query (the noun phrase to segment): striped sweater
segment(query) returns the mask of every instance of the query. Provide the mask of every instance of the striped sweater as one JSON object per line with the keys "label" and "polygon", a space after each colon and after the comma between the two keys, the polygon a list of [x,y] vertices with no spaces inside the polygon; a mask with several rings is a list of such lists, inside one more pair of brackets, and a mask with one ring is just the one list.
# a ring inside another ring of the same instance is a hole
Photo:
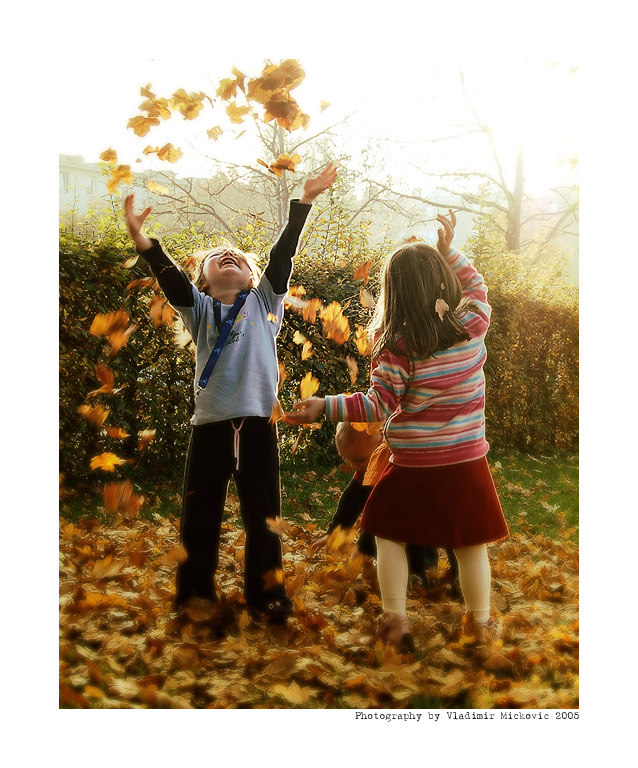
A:
{"label": "striped sweater", "polygon": [[430,356],[411,360],[407,356],[384,350],[371,374],[371,385],[368,392],[326,397],[326,418],[331,421],[370,422],[385,421],[384,436],[392,452],[391,461],[397,465],[410,467],[441,466],[479,459],[487,454],[489,446],[485,438],[485,382],[483,368],[486,358],[485,337],[489,324],[491,308],[487,301],[487,287],[468,259],[456,249],[451,249],[446,258],[460,280],[464,297],[471,298],[477,311],[469,311],[460,318],[471,338]]}

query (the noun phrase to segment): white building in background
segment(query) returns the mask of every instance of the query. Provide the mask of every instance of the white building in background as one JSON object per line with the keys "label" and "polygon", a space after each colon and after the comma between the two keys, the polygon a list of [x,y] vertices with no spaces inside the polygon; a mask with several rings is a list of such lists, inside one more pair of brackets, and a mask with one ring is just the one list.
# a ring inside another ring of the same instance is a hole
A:
{"label": "white building in background", "polygon": [[74,210],[80,215],[86,214],[88,210],[98,208],[106,201],[107,192],[106,183],[107,178],[98,163],[86,164],[82,156],[59,155],[59,212]]}

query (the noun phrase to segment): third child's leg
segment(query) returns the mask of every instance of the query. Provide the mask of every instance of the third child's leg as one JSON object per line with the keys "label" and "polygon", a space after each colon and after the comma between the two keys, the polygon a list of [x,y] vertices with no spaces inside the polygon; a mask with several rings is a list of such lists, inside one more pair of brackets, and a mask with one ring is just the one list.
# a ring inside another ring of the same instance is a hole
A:
{"label": "third child's leg", "polygon": [[485,622],[489,620],[490,603],[491,574],[486,544],[453,549],[458,562],[459,579],[467,611],[471,612],[477,622]]}
{"label": "third child's leg", "polygon": [[383,608],[386,613],[398,614],[404,616],[406,615],[406,595],[408,579],[408,567],[404,544],[376,537],[377,553],[377,570]]}

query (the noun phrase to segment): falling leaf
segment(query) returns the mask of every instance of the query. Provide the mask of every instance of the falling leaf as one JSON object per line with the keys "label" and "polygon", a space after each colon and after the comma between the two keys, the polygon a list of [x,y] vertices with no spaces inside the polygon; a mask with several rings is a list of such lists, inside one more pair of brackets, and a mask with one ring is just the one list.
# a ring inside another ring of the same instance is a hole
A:
{"label": "falling leaf", "polygon": [[109,178],[107,182],[107,189],[110,194],[114,194],[121,183],[128,184],[132,184],[133,180],[133,175],[129,165],[119,165],[117,166],[111,166]]}
{"label": "falling leaf", "polygon": [[151,299],[150,308],[150,315],[153,325],[157,327],[164,325],[170,325],[174,320],[175,316],[175,312],[165,299],[161,295],[156,295]]}
{"label": "falling leaf", "polygon": [[284,583],[284,572],[280,567],[269,571],[263,574],[264,588],[266,590],[271,590]]}
{"label": "falling leaf", "polygon": [[168,162],[173,163],[180,159],[183,155],[183,153],[179,148],[175,148],[172,143],[168,143],[158,150],[157,151],[157,155],[160,160]]}
{"label": "falling leaf", "polygon": [[166,187],[158,183],[153,180],[148,180],[148,190],[156,194],[164,195],[169,194],[169,189]]}
{"label": "falling leaf", "polygon": [[321,100],[323,101],[320,102],[320,111],[323,111],[330,106],[330,102]]}
{"label": "falling leaf", "polygon": [[180,89],[173,94],[170,100],[169,104],[171,108],[176,109],[183,115],[184,119],[191,120],[197,117],[203,106],[203,100],[206,96],[201,92],[188,94],[184,89]]}
{"label": "falling leaf", "polygon": [[354,385],[358,376],[358,366],[356,360],[350,356],[346,356],[346,362],[348,367],[351,384]]}
{"label": "falling leaf", "polygon": [[285,414],[279,400],[276,400],[273,404],[269,424],[275,424],[279,421],[284,418]]}
{"label": "falling leaf", "polygon": [[116,439],[126,439],[129,435],[125,430],[120,427],[107,427],[106,432],[109,437]]}
{"label": "falling leaf", "polygon": [[91,397],[101,393],[114,394],[120,391],[120,388],[114,389],[114,374],[107,366],[102,363],[98,363],[96,366],[96,376],[102,385],[99,389],[91,391],[87,395],[87,397]]}
{"label": "falling leaf", "polygon": [[106,452],[98,456],[93,457],[90,462],[90,469],[101,469],[112,472],[117,465],[121,465],[126,463],[127,461],[110,452]]}
{"label": "falling leaf", "polygon": [[446,300],[437,297],[435,304],[435,311],[439,316],[441,321],[445,320],[444,319],[445,312],[450,309],[449,305],[444,301]]}
{"label": "falling leaf", "polygon": [[314,352],[313,351],[313,346],[311,342],[307,340],[303,345],[301,357],[301,361],[304,361],[309,358],[313,356]]}
{"label": "falling leaf", "polygon": [[178,546],[172,548],[164,555],[163,560],[167,565],[173,565],[185,562],[188,558],[188,553],[183,544],[180,543]]}
{"label": "falling leaf", "polygon": [[109,410],[103,406],[99,405],[92,407],[84,404],[79,406],[77,410],[82,416],[86,420],[98,427],[102,426],[109,414]]}
{"label": "falling leaf", "polygon": [[375,305],[375,301],[371,293],[365,288],[361,287],[360,294],[360,301],[363,307],[370,309],[374,309]]}
{"label": "falling leaf", "polygon": [[207,131],[207,135],[213,140],[216,141],[223,133],[223,129],[218,125],[217,125]]}
{"label": "falling leaf", "polygon": [[343,344],[350,338],[350,330],[348,320],[343,314],[342,308],[339,302],[334,301],[320,312],[320,317],[323,322],[323,334],[334,341],[338,344]]}
{"label": "falling leaf", "polygon": [[355,280],[362,279],[367,286],[369,278],[369,272],[373,263],[372,259],[359,265],[356,269],[354,273],[353,279]]}
{"label": "falling leaf", "polygon": [[156,281],[154,277],[147,277],[133,280],[126,286],[126,290],[130,292],[132,289],[142,287],[152,287],[156,285]]}
{"label": "falling leaf", "polygon": [[300,393],[301,399],[312,397],[315,394],[319,387],[319,380],[312,375],[312,373],[308,372],[301,381],[300,386]]}
{"label": "falling leaf", "polygon": [[292,339],[293,343],[300,345],[302,345],[306,343],[307,339],[300,331],[296,330],[294,334]]}
{"label": "falling leaf", "polygon": [[281,387],[285,381],[287,377],[287,372],[285,367],[283,363],[279,362],[278,363],[279,380],[278,383],[278,392]]}
{"label": "falling leaf", "polygon": [[365,357],[370,355],[372,351],[372,343],[369,334],[364,327],[356,324],[355,343],[361,356]]}
{"label": "falling leaf", "polygon": [[231,122],[235,124],[239,124],[243,122],[245,116],[251,111],[251,107],[249,106],[238,107],[236,102],[232,102],[225,108]]}
{"label": "falling leaf", "polygon": [[[278,535],[281,535],[290,529],[290,525],[283,517],[279,516],[275,518],[266,518],[266,524],[270,531]],[[282,583],[283,581],[283,570],[282,572]]]}
{"label": "falling leaf", "polygon": [[137,136],[143,137],[143,136],[147,135],[151,127],[155,126],[160,124],[160,120],[155,117],[149,117],[137,116],[130,119],[127,127],[131,128]]}
{"label": "falling leaf", "polygon": [[123,268],[128,269],[132,268],[138,261],[139,259],[139,254],[136,254],[136,255],[129,258],[123,263]]}
{"label": "falling leaf", "polygon": [[117,164],[117,152],[114,150],[109,148],[100,154],[99,159],[111,165]]}
{"label": "falling leaf", "polygon": [[138,432],[139,442],[137,448],[138,452],[144,450],[152,440],[155,437],[156,431],[155,429],[146,429]]}

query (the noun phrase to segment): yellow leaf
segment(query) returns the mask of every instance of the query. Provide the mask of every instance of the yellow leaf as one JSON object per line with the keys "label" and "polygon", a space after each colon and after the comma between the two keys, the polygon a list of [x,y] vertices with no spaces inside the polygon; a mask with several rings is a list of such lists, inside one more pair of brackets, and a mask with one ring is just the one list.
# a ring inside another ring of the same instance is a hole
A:
{"label": "yellow leaf", "polygon": [[243,119],[246,114],[250,113],[251,109],[251,106],[238,107],[236,102],[232,102],[226,107],[226,111],[230,119],[231,123],[239,124],[243,122]]}
{"label": "yellow leaf", "polygon": [[375,302],[371,292],[361,286],[360,295],[360,301],[363,307],[370,309],[373,309],[375,306]]}
{"label": "yellow leaf", "polygon": [[296,330],[294,334],[292,339],[293,343],[300,345],[304,344],[307,340],[307,339],[300,331]]}
{"label": "yellow leaf", "polygon": [[139,440],[137,448],[138,451],[142,451],[151,441],[154,437],[156,433],[156,429],[148,429],[146,430],[142,430],[138,432]]}
{"label": "yellow leaf", "polygon": [[278,363],[279,377],[278,388],[278,392],[287,377],[287,372],[283,363],[279,362]]}
{"label": "yellow leaf", "polygon": [[148,190],[157,194],[162,194],[160,195],[168,194],[169,192],[168,188],[150,179],[148,182]]}
{"label": "yellow leaf", "polygon": [[223,133],[223,129],[219,126],[215,126],[207,131],[207,135],[213,140],[216,141]]}
{"label": "yellow leaf", "polygon": [[133,267],[137,262],[139,258],[139,254],[137,254],[127,259],[123,264],[124,269],[129,269]]}
{"label": "yellow leaf", "polygon": [[107,579],[119,574],[125,564],[124,561],[118,560],[114,560],[112,555],[108,555],[105,559],[101,560],[95,562],[92,572],[92,577],[99,579]]}
{"label": "yellow leaf", "polygon": [[303,361],[313,356],[314,352],[313,351],[313,346],[310,341],[306,341],[303,345],[301,359]]}
{"label": "yellow leaf", "polygon": [[149,132],[150,128],[160,124],[160,120],[155,117],[149,117],[137,116],[130,119],[127,126],[133,130],[135,134],[141,137],[145,136]]}
{"label": "yellow leaf", "polygon": [[343,314],[342,308],[339,302],[334,301],[320,312],[320,316],[323,322],[323,334],[334,341],[338,344],[343,344],[350,338],[350,330],[348,320]]}
{"label": "yellow leaf", "polygon": [[313,376],[309,371],[303,378],[300,384],[300,390],[301,398],[304,399],[313,396],[318,389],[319,385],[319,380]]}
{"label": "yellow leaf", "polygon": [[190,120],[196,118],[203,106],[203,101],[205,94],[201,92],[188,94],[184,89],[180,89],[173,94],[169,104],[172,108],[177,110],[182,114],[185,119]]}
{"label": "yellow leaf", "polygon": [[109,410],[100,405],[93,407],[83,404],[78,407],[78,412],[88,421],[98,427],[102,426],[110,412]]}
{"label": "yellow leaf", "polygon": [[133,181],[133,175],[129,165],[120,165],[118,166],[112,166],[110,170],[110,175],[107,184],[107,189],[110,194],[114,194],[116,191],[120,183],[131,184]]}
{"label": "yellow leaf", "polygon": [[368,333],[365,328],[359,325],[356,325],[355,343],[360,355],[365,357],[371,354],[372,350],[372,343]]}
{"label": "yellow leaf", "polygon": [[330,102],[321,100],[323,101],[320,102],[320,111],[322,111],[326,109],[326,108],[330,106]]}
{"label": "yellow leaf", "polygon": [[102,469],[106,471],[114,471],[115,466],[125,464],[126,460],[122,459],[116,455],[110,452],[106,452],[98,456],[93,457],[90,462],[90,469]]}
{"label": "yellow leaf", "polygon": [[117,163],[117,152],[114,150],[109,148],[100,154],[99,159],[110,164],[114,164]]}
{"label": "yellow leaf", "polygon": [[172,143],[168,143],[157,151],[157,155],[160,160],[165,161],[172,163],[176,162],[178,160],[183,156],[183,152],[179,148],[175,148]]}
{"label": "yellow leaf", "polygon": [[277,399],[273,404],[270,419],[270,424],[275,424],[283,418],[285,414],[281,405]]}

